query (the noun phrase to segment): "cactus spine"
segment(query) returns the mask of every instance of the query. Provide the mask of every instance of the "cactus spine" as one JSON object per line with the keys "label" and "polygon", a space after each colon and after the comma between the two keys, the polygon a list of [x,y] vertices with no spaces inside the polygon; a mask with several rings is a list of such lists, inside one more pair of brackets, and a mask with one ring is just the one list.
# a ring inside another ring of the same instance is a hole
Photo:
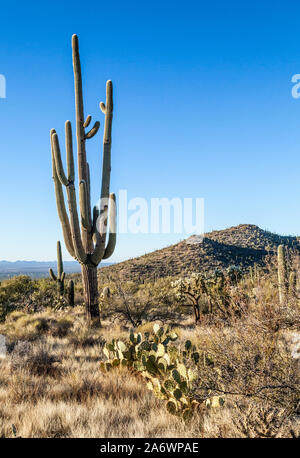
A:
{"label": "cactus spine", "polygon": [[64,287],[65,273],[63,270],[63,265],[61,247],[60,241],[58,241],[57,244],[57,274],[56,276],[51,268],[49,270],[50,277],[57,282],[57,285],[58,295],[61,296],[64,294]]}
{"label": "cactus spine", "polygon": [[69,280],[67,294],[68,304],[70,307],[74,307],[74,284],[73,280]]}
{"label": "cactus spine", "polygon": [[277,257],[278,261],[278,282],[279,296],[279,300],[280,304],[285,304],[287,296],[288,281],[287,274],[286,260],[285,259],[284,246],[279,244],[278,249]]}
{"label": "cactus spine", "polygon": [[[77,35],[72,35],[72,48],[75,94],[76,128],[78,164],[79,196],[79,203],[80,211],[79,216],[77,211],[76,194],[74,181],[75,177],[71,121],[66,121],[65,126],[67,165],[67,176],[64,171],[58,138],[56,131],[52,129],[50,134],[52,157],[52,166],[58,214],[61,222],[66,247],[70,254],[81,264],[87,320],[92,324],[99,325],[100,321],[98,298],[97,267],[101,260],[109,258],[113,253],[116,242],[116,215],[115,194],[109,194],[111,165],[111,139],[113,108],[113,95],[112,82],[107,80],[106,89],[106,103],[100,102],[100,109],[105,115],[102,178],[100,208],[94,207],[92,216],[91,207],[90,180],[89,165],[87,161],[85,144],[87,140],[96,135],[100,126],[98,120],[87,133],[86,129],[92,120],[90,114],[85,120],[84,113],[81,71],[78,40]],[[69,216],[64,202],[63,185],[66,188]],[[109,238],[106,246],[106,239],[109,224]]]}

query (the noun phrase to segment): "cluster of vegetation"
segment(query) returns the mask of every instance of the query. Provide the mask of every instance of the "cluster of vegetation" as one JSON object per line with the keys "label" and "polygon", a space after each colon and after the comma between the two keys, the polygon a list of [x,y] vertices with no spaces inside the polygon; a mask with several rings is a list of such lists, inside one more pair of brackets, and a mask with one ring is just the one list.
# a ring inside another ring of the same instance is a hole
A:
{"label": "cluster of vegetation", "polygon": [[[280,246],[277,257],[270,257],[267,269],[256,266],[246,274],[235,268],[205,276],[196,273],[180,278],[166,278],[140,283],[118,281],[114,278],[101,286],[99,298],[102,320],[100,329],[87,326],[83,304],[83,285],[76,279],[76,305],[70,308],[67,303],[59,308],[55,305],[58,300],[57,284],[52,279],[32,280],[27,277],[17,277],[1,284],[1,302],[12,305],[0,327],[0,333],[6,337],[7,357],[1,361],[0,396],[6,405],[5,415],[0,412],[0,434],[6,437],[16,435],[24,437],[129,436],[153,437],[167,435],[174,437],[298,437],[300,433],[300,369],[300,313],[298,277],[299,273],[299,259]],[[196,298],[199,305],[200,321],[192,317],[193,299],[187,308],[188,297]],[[103,421],[110,411],[110,426]],[[87,415],[93,423],[86,422]]]}

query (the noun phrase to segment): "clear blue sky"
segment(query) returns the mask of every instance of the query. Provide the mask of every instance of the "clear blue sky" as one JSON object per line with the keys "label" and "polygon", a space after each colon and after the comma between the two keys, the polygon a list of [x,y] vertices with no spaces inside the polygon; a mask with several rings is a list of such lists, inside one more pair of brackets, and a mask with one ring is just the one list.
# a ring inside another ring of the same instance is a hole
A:
{"label": "clear blue sky", "polygon": [[[129,197],[205,197],[205,230],[219,229],[243,223],[252,223],[279,233],[300,234],[299,206],[300,202],[300,100],[291,97],[291,75],[300,72],[300,5],[293,1],[184,1],[153,1],[149,2],[99,1],[88,4],[81,1],[31,1],[23,2],[7,2],[1,5],[0,52],[0,74],[5,75],[7,83],[7,99],[0,99],[1,196],[0,259],[10,260],[23,259],[50,260],[55,258],[56,240],[62,238],[60,224],[57,216],[51,172],[49,131],[53,126],[59,132],[62,144],[65,119],[74,120],[73,79],[71,57],[71,36],[75,32],[79,37],[84,82],[85,112],[103,121],[98,105],[105,96],[105,81],[112,78],[115,90],[115,112],[113,130],[112,169],[112,190],[127,189]],[[176,242],[185,235],[150,235],[120,235],[113,261],[124,259]],[[100,188],[100,151],[103,129],[101,134],[87,144],[92,171],[93,201],[97,200]]]}

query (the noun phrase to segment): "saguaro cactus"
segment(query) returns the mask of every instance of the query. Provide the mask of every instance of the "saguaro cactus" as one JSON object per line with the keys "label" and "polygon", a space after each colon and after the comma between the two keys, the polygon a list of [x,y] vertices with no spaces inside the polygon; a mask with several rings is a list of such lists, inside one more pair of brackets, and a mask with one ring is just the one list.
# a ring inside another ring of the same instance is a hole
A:
{"label": "saguaro cactus", "polygon": [[286,264],[284,249],[284,245],[279,245],[278,248],[277,256],[278,262],[278,280],[279,298],[280,304],[284,304],[286,302],[288,285],[287,269]]}
{"label": "saguaro cactus", "polygon": [[110,288],[108,287],[104,287],[102,293],[104,299],[106,299],[110,298],[111,294]]}
{"label": "saguaro cactus", "polygon": [[[73,34],[72,41],[72,47],[75,93],[76,127],[78,165],[79,197],[80,212],[78,216],[74,178],[74,161],[71,122],[66,120],[65,127],[67,163],[67,176],[64,172],[57,133],[53,128],[50,133],[52,155],[53,173],[58,214],[61,222],[65,243],[70,254],[81,264],[87,319],[96,325],[100,323],[98,298],[97,267],[101,260],[109,258],[113,253],[116,242],[116,215],[115,194],[109,194],[111,165],[111,139],[113,108],[113,90],[111,81],[107,81],[106,88],[106,103],[100,102],[100,108],[105,115],[102,178],[100,207],[94,207],[92,216],[91,207],[90,176],[85,147],[86,141],[96,135],[100,125],[97,120],[89,132],[85,132],[91,121],[90,114],[85,120],[84,115],[81,70],[79,54],[78,37]],[[63,184],[66,189],[69,212],[68,216],[64,201]],[[109,238],[106,246],[107,224],[109,218]]]}
{"label": "saguaro cactus", "polygon": [[57,243],[57,274],[56,276],[51,268],[49,270],[50,277],[57,282],[57,285],[58,295],[61,296],[64,294],[64,287],[65,273],[63,270],[63,265],[61,249],[61,245],[59,241]]}
{"label": "saguaro cactus", "polygon": [[295,297],[297,289],[297,280],[296,273],[295,271],[291,271],[289,275],[289,282],[288,289],[289,297],[293,298],[294,297]]}
{"label": "saguaro cactus", "polygon": [[74,282],[73,280],[69,280],[68,285],[67,293],[68,303],[69,306],[74,307],[74,295],[75,297],[74,288]]}

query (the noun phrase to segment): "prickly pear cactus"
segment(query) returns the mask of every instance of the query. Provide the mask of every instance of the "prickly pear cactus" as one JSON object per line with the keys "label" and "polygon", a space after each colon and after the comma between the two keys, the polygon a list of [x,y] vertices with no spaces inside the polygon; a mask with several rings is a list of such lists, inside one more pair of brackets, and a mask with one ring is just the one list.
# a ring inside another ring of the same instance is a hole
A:
{"label": "prickly pear cactus", "polygon": [[191,395],[193,384],[197,378],[197,365],[200,359],[200,355],[195,346],[188,339],[185,343],[183,352],[172,344],[178,339],[177,334],[169,330],[168,327],[161,327],[156,323],[153,328],[153,334],[145,333],[143,338],[141,333],[130,332],[129,340],[125,342],[118,339],[113,339],[111,343],[106,343],[103,352],[108,361],[99,363],[101,370],[105,372],[115,367],[124,366],[141,375],[146,383],[148,389],[152,391],[157,397],[165,401],[166,408],[169,413],[176,415],[186,421],[191,418],[195,409],[199,407],[200,403]]}

